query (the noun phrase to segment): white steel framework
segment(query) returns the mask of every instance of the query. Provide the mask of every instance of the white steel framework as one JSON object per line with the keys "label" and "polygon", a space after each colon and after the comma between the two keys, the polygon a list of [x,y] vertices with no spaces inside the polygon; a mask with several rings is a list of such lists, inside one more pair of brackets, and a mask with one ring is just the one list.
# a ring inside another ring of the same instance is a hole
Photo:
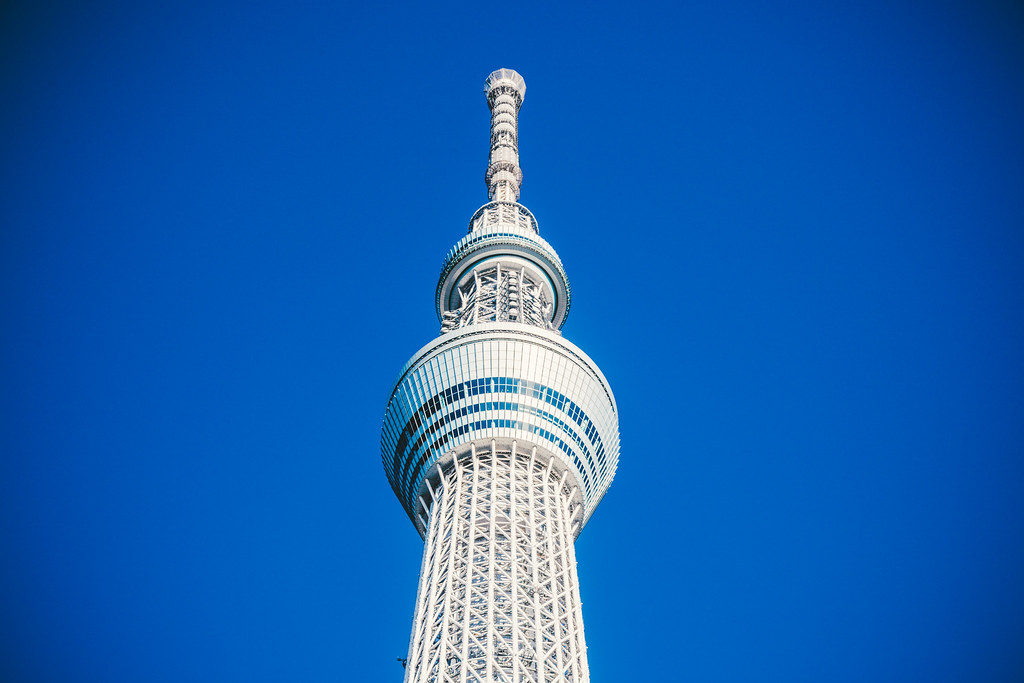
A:
{"label": "white steel framework", "polygon": [[507,259],[505,268],[499,260],[491,267],[479,267],[473,270],[473,278],[456,289],[460,302],[459,308],[444,312],[442,318],[442,332],[485,322],[522,322],[547,329],[554,328],[550,321],[553,306],[538,275],[525,264],[508,264]]}
{"label": "white steel framework", "polygon": [[588,673],[571,525],[575,506],[567,482],[568,472],[555,469],[555,460],[539,461],[536,448],[522,454],[516,442],[505,452],[493,442],[484,449],[471,448],[467,457],[454,459],[433,490],[408,667],[407,681],[456,683],[501,681],[510,682],[587,681]]}
{"label": "white steel framework", "polygon": [[557,253],[541,236],[535,216],[518,202],[522,180],[518,150],[518,116],[525,94],[525,82],[517,72],[503,68],[489,75],[484,87],[491,112],[490,155],[485,177],[490,201],[472,215],[468,234],[447,253],[435,293],[442,335],[419,350],[401,371],[389,399],[382,429],[382,458],[389,482],[425,543],[405,683],[588,683],[589,675],[573,543],[609,487],[617,467],[619,444],[617,409],[610,387],[594,361],[560,334],[571,302],[569,283]]}

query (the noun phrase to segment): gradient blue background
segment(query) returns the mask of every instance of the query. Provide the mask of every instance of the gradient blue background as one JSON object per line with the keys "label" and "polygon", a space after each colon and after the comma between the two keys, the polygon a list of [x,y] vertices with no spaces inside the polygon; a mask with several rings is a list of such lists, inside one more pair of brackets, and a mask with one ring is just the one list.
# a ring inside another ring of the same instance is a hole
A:
{"label": "gradient blue background", "polygon": [[566,264],[575,299],[564,333],[596,359],[615,389],[621,414],[622,452],[617,480],[577,544],[593,682],[1024,681],[1024,8],[996,2],[565,4],[14,2],[0,8],[0,139],[3,435],[0,477],[0,678],[5,681],[401,681],[422,545],[387,484],[379,459],[379,426],[391,383],[404,360],[438,332],[432,296],[443,255],[483,201],[489,119],[481,84],[494,67],[515,67],[529,84],[521,121],[523,199]]}

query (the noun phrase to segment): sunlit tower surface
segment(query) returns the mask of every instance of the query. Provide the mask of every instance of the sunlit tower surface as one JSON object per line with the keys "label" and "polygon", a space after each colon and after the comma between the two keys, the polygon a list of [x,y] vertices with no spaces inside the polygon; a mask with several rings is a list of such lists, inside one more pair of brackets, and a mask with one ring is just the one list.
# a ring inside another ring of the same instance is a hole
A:
{"label": "sunlit tower surface", "polygon": [[619,448],[617,409],[610,387],[593,360],[559,333],[570,306],[570,287],[558,255],[540,235],[536,218],[518,202],[522,180],[518,154],[518,114],[526,91],[524,79],[513,70],[501,69],[489,74],[484,86],[491,113],[490,156],[485,178],[490,200],[472,215],[468,233],[446,255],[435,294],[442,334],[417,352],[401,371],[387,406],[382,431],[382,458],[391,485],[425,543],[405,678],[406,683],[493,681],[519,682],[588,681],[589,676],[573,543],[608,488],[615,472]]}

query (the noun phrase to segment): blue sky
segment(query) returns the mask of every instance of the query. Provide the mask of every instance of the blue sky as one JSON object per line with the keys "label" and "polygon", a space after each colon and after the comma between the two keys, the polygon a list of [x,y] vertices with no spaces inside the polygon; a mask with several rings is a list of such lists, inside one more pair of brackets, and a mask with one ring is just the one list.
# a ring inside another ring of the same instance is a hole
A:
{"label": "blue sky", "polygon": [[576,545],[593,681],[1018,681],[1024,678],[1024,356],[1024,12],[1010,2],[569,4],[213,3],[7,3],[0,12],[0,133],[3,457],[0,461],[0,674],[8,681],[399,681],[412,618],[421,543],[387,484],[379,457],[379,424],[393,379],[405,360],[438,332],[432,297],[443,255],[484,200],[488,126],[482,79],[498,66],[518,69],[529,85],[520,120],[523,198],[565,263],[575,298],[564,333],[597,361],[613,385],[621,414],[622,450],[618,478]]}

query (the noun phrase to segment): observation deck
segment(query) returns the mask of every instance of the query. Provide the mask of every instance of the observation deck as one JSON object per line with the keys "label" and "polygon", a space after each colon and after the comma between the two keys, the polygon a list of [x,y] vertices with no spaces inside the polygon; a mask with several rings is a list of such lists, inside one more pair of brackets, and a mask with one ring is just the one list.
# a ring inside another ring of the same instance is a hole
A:
{"label": "observation deck", "polygon": [[443,335],[421,349],[402,370],[393,389],[385,415],[382,437],[382,455],[390,483],[421,535],[425,532],[425,519],[440,470],[469,453],[471,444],[489,445],[493,440],[499,448],[510,449],[514,441],[521,453],[535,447],[539,462],[555,461],[555,469],[568,473],[569,488],[583,505],[572,534],[577,535],[608,488],[616,470],[619,450],[617,408],[607,381],[594,362],[582,350],[555,333],[524,324],[490,323],[469,326]]}

